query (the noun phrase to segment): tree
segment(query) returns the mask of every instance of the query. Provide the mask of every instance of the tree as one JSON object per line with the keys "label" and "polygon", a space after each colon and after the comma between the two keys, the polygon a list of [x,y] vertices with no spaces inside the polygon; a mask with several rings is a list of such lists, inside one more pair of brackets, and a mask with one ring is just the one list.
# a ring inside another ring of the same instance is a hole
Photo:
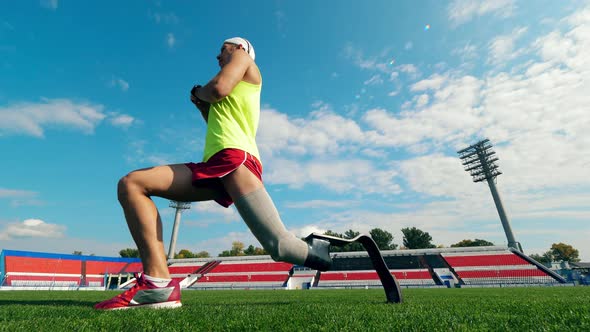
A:
{"label": "tree", "polygon": [[266,251],[262,248],[252,246],[254,245],[250,245],[244,250],[244,254],[249,256],[262,255],[267,255]]}
{"label": "tree", "polygon": [[[328,230],[323,234],[325,235],[342,238],[345,237],[341,234],[337,233],[330,230]],[[342,247],[330,245],[330,252],[343,252],[344,247]]]}
{"label": "tree", "polygon": [[209,253],[207,251],[203,251],[196,253],[191,251],[187,249],[181,249],[179,252],[174,255],[175,260],[176,259],[191,258],[206,258],[210,257]]}
{"label": "tree", "polygon": [[210,256],[209,252],[205,251],[201,251],[195,254],[196,259],[197,258],[209,258]]}
{"label": "tree", "polygon": [[178,253],[174,255],[174,258],[182,259],[185,258],[194,258],[195,256],[195,254],[189,250],[187,249],[181,249]]}
{"label": "tree", "polygon": [[465,239],[455,244],[452,244],[451,247],[468,247],[487,246],[491,246],[495,245],[491,242],[481,239],[469,240],[471,239]]}
{"label": "tree", "polygon": [[234,241],[233,243],[232,241],[232,247],[230,250],[226,250],[219,254],[219,257],[228,257],[239,256],[243,256],[245,255],[244,250],[244,245],[242,242],[238,241]]}
{"label": "tree", "polygon": [[360,232],[354,231],[351,228],[344,233],[344,238],[349,239],[355,238],[356,237],[360,235]]}
{"label": "tree", "polygon": [[432,242],[432,238],[429,233],[416,228],[415,226],[411,228],[402,228],[401,230],[404,236],[403,240],[403,244],[407,249],[412,249],[435,248],[436,247]]}
{"label": "tree", "polygon": [[250,256],[254,255],[255,249],[256,248],[252,245],[250,245],[244,250],[244,254],[248,256]]}
{"label": "tree", "polygon": [[328,230],[323,234],[326,235],[337,237],[343,238],[343,235],[332,231],[330,230]]}
{"label": "tree", "polygon": [[254,255],[268,255],[268,251],[267,253],[266,250],[262,248],[258,247],[256,247],[255,250]]}
{"label": "tree", "polygon": [[537,254],[531,254],[529,257],[542,264],[548,264],[552,262],[552,256],[550,251],[547,251],[541,255]]}
{"label": "tree", "polygon": [[393,243],[393,235],[390,233],[386,231],[379,228],[373,228],[369,233],[377,245],[380,250],[393,250],[397,248],[397,245]]}
{"label": "tree", "polygon": [[[364,251],[364,247],[359,243],[350,243],[352,244],[348,244],[341,248],[343,252]],[[360,233],[352,230],[351,228],[344,233],[343,238],[348,239],[352,239],[360,235]]]}
{"label": "tree", "polygon": [[244,254],[244,245],[242,242],[238,241],[234,241],[233,243],[232,241],[232,248],[231,250],[232,256],[243,256]]}
{"label": "tree", "polygon": [[140,258],[138,249],[131,248],[127,248],[119,251],[120,256],[126,258]]}
{"label": "tree", "polygon": [[73,255],[81,256],[82,255],[82,251],[75,251],[74,250]]}
{"label": "tree", "polygon": [[225,250],[221,252],[218,256],[219,257],[231,257],[232,255],[231,250]]}
{"label": "tree", "polygon": [[579,251],[570,245],[563,243],[554,243],[551,247],[550,252],[553,260],[558,262],[562,261],[567,262],[580,262],[579,255]]}

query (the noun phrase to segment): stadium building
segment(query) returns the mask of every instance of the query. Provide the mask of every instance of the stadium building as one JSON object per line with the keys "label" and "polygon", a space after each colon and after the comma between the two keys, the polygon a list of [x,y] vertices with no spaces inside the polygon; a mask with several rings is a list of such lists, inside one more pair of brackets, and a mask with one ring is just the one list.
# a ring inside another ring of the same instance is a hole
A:
{"label": "stadium building", "polygon": [[[321,272],[283,262],[275,262],[268,256],[250,256],[180,259],[169,259],[169,269],[172,276],[180,281],[183,288],[199,290],[210,289],[302,289],[325,288],[365,288],[380,287],[381,283],[366,252],[332,252],[333,264],[331,271]],[[493,246],[489,247],[446,248],[411,250],[391,250],[382,252],[385,262],[402,287],[498,287],[566,284],[566,280],[548,268],[515,249],[510,247]],[[141,262],[136,258],[122,258],[30,252],[9,250],[3,250],[0,256],[0,287],[4,289],[101,289],[124,288],[132,282],[134,273],[142,272]]]}
{"label": "stadium building", "polygon": [[0,288],[23,289],[106,289],[114,281],[114,277],[119,281],[132,274],[143,270],[139,258],[122,258],[76,255],[9,250],[3,250],[0,254]]}

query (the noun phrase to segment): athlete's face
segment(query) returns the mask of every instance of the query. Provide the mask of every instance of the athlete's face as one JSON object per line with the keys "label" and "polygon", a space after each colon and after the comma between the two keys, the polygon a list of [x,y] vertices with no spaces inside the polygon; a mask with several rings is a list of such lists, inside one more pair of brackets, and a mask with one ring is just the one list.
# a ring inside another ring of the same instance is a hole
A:
{"label": "athlete's face", "polygon": [[222,67],[226,65],[229,61],[233,52],[237,47],[237,45],[226,43],[224,43],[221,48],[219,55],[216,57],[218,61],[219,66]]}

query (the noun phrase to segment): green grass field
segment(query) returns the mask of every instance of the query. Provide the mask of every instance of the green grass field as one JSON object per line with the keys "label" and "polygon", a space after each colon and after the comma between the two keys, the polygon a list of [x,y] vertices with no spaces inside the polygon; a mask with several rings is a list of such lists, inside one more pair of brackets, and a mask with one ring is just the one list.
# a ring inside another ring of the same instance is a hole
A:
{"label": "green grass field", "polygon": [[226,331],[262,330],[267,331],[563,331],[590,331],[590,287],[561,287],[535,288],[459,289],[405,289],[403,293],[405,302],[400,305],[386,304],[383,290],[377,289],[287,291],[283,290],[209,291],[183,291],[183,308],[164,310],[142,309],[105,312],[95,311],[91,305],[119,293],[112,291],[0,291],[0,331]]}

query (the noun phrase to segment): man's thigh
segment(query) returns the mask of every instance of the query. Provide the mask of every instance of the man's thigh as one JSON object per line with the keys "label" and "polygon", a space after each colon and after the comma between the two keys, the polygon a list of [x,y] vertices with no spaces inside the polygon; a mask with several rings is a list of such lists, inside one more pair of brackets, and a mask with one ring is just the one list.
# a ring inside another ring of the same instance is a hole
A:
{"label": "man's thigh", "polygon": [[197,187],[192,185],[192,172],[185,164],[173,164],[137,170],[130,173],[128,176],[133,184],[137,185],[143,189],[147,195],[161,197],[166,199],[187,202],[212,200],[220,196],[220,192],[214,189],[206,187]]}
{"label": "man's thigh", "polygon": [[222,178],[222,182],[226,190],[230,196],[235,201],[239,197],[243,195],[247,194],[263,186],[262,182],[245,166],[241,165],[234,171],[227,175]]}

